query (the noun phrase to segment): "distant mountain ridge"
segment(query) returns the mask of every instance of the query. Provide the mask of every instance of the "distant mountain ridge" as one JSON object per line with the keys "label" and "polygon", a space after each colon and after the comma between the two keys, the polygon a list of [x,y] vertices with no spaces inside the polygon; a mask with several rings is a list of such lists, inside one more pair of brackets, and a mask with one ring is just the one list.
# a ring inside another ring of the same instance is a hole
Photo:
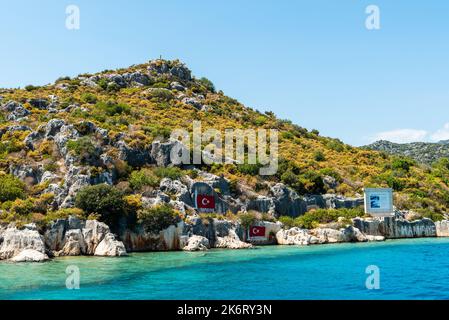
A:
{"label": "distant mountain ridge", "polygon": [[436,143],[417,142],[401,144],[383,140],[380,140],[364,147],[371,150],[382,151],[391,154],[395,155],[406,156],[414,159],[418,162],[426,164],[431,164],[438,160],[442,158],[449,158],[449,140],[443,140]]}

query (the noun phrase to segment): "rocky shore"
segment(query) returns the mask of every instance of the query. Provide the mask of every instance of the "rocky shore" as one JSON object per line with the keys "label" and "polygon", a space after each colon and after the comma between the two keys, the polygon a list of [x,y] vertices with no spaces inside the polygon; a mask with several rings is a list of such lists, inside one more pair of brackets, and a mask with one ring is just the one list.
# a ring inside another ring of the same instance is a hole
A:
{"label": "rocky shore", "polygon": [[200,218],[192,218],[188,222],[182,221],[163,230],[156,234],[147,233],[141,230],[134,231],[126,230],[120,236],[114,235],[106,224],[93,220],[84,221],[74,217],[56,220],[45,230],[39,230],[33,223],[17,229],[14,225],[0,228],[0,260],[8,260],[12,262],[42,262],[54,257],[83,255],[90,256],[103,256],[114,257],[125,256],[131,252],[166,251],[182,250],[187,251],[204,251],[212,248],[245,249],[252,248],[258,245],[294,245],[301,246],[353,242],[383,241],[389,239],[429,237],[449,237],[449,220],[434,222],[429,219],[422,219],[414,221],[407,221],[401,213],[397,212],[395,217],[387,218],[359,218],[353,219],[353,224],[340,228],[330,225],[309,230],[298,228],[286,228],[280,223],[261,221],[256,225],[265,227],[267,236],[265,240],[250,241],[247,237],[244,228],[237,222],[215,219],[211,219],[206,223]]}

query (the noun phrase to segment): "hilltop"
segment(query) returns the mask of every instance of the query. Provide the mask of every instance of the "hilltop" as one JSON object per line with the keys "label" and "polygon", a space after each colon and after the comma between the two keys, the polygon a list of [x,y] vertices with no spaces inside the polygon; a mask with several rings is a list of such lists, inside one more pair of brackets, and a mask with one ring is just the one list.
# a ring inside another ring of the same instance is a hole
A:
{"label": "hilltop", "polygon": [[[24,223],[33,222],[44,224],[56,218],[74,214],[84,217],[95,217],[112,225],[121,225],[124,216],[132,220],[145,221],[145,209],[162,203],[168,205],[163,210],[181,212],[184,217],[197,214],[193,206],[191,192],[201,182],[213,189],[207,191],[217,198],[217,209],[210,214],[237,215],[249,212],[263,214],[265,219],[279,219],[283,216],[297,217],[314,207],[325,208],[354,207],[360,204],[360,197],[364,187],[393,187],[396,192],[396,203],[399,209],[412,209],[426,216],[447,213],[449,205],[449,163],[441,161],[432,168],[424,167],[406,158],[391,156],[384,153],[350,146],[337,139],[321,136],[317,130],[307,130],[287,120],[279,119],[271,112],[263,113],[245,106],[217,89],[208,78],[196,78],[181,61],[154,60],[120,70],[107,70],[94,74],[83,74],[73,78],[63,77],[52,84],[38,87],[30,85],[22,89],[0,89],[1,100],[0,133],[1,206],[2,212],[0,218],[3,222],[20,221]],[[171,164],[168,154],[173,145],[169,138],[171,131],[176,128],[191,130],[194,119],[201,121],[204,128],[228,129],[264,128],[279,130],[280,168],[275,175],[265,177],[258,174],[259,166],[231,164],[178,167]],[[104,202],[98,204],[98,198],[88,198],[92,193],[104,196]],[[90,185],[107,184],[107,188],[88,189]]]}
{"label": "hilltop", "polygon": [[432,143],[419,142],[402,144],[394,143],[387,141],[381,140],[368,145],[364,147],[368,149],[375,150],[385,152],[389,154],[394,155],[409,157],[415,160],[419,163],[427,164],[430,165],[434,163],[443,158],[449,158],[449,140]]}

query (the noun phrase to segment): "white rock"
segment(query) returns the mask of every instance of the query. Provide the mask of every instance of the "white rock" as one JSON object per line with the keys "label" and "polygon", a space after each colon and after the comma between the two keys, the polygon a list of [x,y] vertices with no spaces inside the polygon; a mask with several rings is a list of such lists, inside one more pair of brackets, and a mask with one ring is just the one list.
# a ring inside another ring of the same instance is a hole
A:
{"label": "white rock", "polygon": [[110,231],[109,227],[104,223],[100,222],[96,220],[87,220],[85,226],[82,230],[84,241],[86,245],[86,255],[93,255],[97,247],[105,237]]}
{"label": "white rock", "polygon": [[31,249],[26,249],[22,251],[17,255],[15,256],[9,261],[16,262],[42,262],[48,260],[49,258],[47,255],[41,252]]}
{"label": "white rock", "polygon": [[321,241],[316,237],[311,235],[308,230],[295,227],[287,230],[282,229],[276,233],[276,238],[279,245],[302,245],[317,244]]}
{"label": "white rock", "polygon": [[449,237],[449,221],[447,220],[441,220],[443,221],[439,221],[435,222],[437,237]]}
{"label": "white rock", "polygon": [[77,256],[82,255],[86,253],[86,247],[81,229],[76,229],[72,230],[68,230],[65,235],[64,248],[55,255],[59,256]]}
{"label": "white rock", "polygon": [[39,234],[37,230],[33,230],[27,229],[20,230],[15,227],[12,227],[5,230],[2,235],[3,241],[0,247],[0,260],[5,259],[9,259],[17,255],[21,252],[26,249],[32,249],[41,253],[45,253],[45,246],[43,237]]}
{"label": "white rock", "polygon": [[236,234],[234,230],[229,230],[229,235],[224,237],[217,237],[215,243],[215,248],[219,248],[238,249],[246,249],[251,248],[254,246],[252,244],[241,241],[237,234]]}
{"label": "white rock", "polygon": [[371,242],[376,242],[385,241],[385,237],[383,236],[379,236],[365,235],[366,239]]}
{"label": "white rock", "polygon": [[194,236],[189,237],[186,245],[183,249],[185,251],[204,251],[209,249],[210,247],[209,240],[206,238],[202,236],[196,235],[192,235]]}
{"label": "white rock", "polygon": [[112,233],[108,233],[105,237],[100,243],[97,247],[94,254],[96,256],[126,256],[127,254],[125,247],[123,243],[123,242],[116,240],[114,235]]}

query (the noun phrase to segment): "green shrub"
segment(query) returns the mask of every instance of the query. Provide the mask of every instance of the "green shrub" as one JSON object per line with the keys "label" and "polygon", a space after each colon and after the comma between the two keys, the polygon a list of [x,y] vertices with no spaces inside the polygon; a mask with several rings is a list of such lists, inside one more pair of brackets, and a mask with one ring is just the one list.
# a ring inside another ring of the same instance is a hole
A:
{"label": "green shrub", "polygon": [[130,106],[120,103],[119,104],[109,101],[107,102],[97,102],[95,106],[96,106],[96,108],[106,113],[106,115],[111,116],[123,114],[130,114],[131,110]]}
{"label": "green shrub", "polygon": [[28,91],[33,91],[37,89],[39,89],[39,87],[37,86],[31,85],[27,85],[26,87],[25,85],[25,90]]}
{"label": "green shrub", "polygon": [[152,233],[156,233],[167,228],[171,225],[175,225],[179,220],[179,216],[170,206],[166,205],[161,205],[152,208],[140,210],[138,213],[138,221],[144,228],[146,232]]}
{"label": "green shrub", "polygon": [[259,175],[259,171],[262,166],[261,164],[253,164],[243,163],[245,164],[241,164],[237,165],[237,171],[241,173],[246,175],[255,176]]}
{"label": "green shrub", "polygon": [[284,225],[285,228],[289,229],[296,226],[295,219],[289,216],[280,216],[278,220],[280,222]]}
{"label": "green shrub", "polygon": [[84,103],[95,104],[97,101],[97,97],[94,95],[90,93],[85,93],[81,95],[81,101],[86,102]]}
{"label": "green shrub", "polygon": [[25,198],[25,185],[22,181],[11,175],[0,175],[0,202],[10,201],[14,201],[14,200],[19,198],[21,199]]}
{"label": "green shrub", "polygon": [[295,219],[295,226],[302,228],[311,229],[316,228],[320,224],[330,223],[333,222],[337,222],[340,217],[344,218],[347,221],[354,218],[364,216],[363,208],[355,208],[349,209],[344,208],[340,209],[321,209],[314,211],[310,211],[299,217]]}
{"label": "green shrub", "polygon": [[212,81],[204,77],[203,77],[197,81],[208,90],[212,92],[214,92],[216,91],[215,86]]}
{"label": "green shrub", "polygon": [[392,168],[396,170],[402,170],[406,172],[409,172],[411,167],[415,164],[413,160],[406,158],[394,158],[392,162]]}
{"label": "green shrub", "polygon": [[255,214],[251,213],[244,213],[239,215],[239,219],[242,226],[246,229],[247,229],[256,223],[258,220]]}
{"label": "green shrub", "polygon": [[162,167],[159,167],[155,169],[154,172],[156,176],[162,179],[165,178],[169,178],[173,180],[175,180],[180,179],[183,175],[183,174],[182,170],[176,167],[170,167],[166,168]]}
{"label": "green shrub", "polygon": [[144,130],[145,134],[148,134],[155,138],[157,137],[161,137],[166,139],[170,137],[171,133],[171,132],[170,128],[155,124],[156,125],[152,125],[144,126],[142,129]]}
{"label": "green shrub", "polygon": [[88,186],[80,190],[76,196],[75,202],[75,206],[83,210],[87,215],[92,214],[99,214],[100,220],[111,226],[115,226],[118,224],[119,218],[125,214],[125,202],[123,198],[123,194],[116,188],[105,184],[98,184],[100,185]]}
{"label": "green shrub", "polygon": [[82,137],[77,140],[72,140],[68,141],[67,146],[67,148],[80,158],[80,161],[86,163],[96,159],[98,156],[98,148],[91,142],[92,138],[87,136],[83,137]]}
{"label": "green shrub", "polygon": [[146,186],[156,187],[159,186],[160,179],[147,169],[142,169],[138,171],[133,171],[130,176],[129,181],[130,185],[133,190],[139,190]]}
{"label": "green shrub", "polygon": [[322,151],[319,151],[319,150],[314,153],[314,157],[315,161],[321,162],[326,160],[325,156]]}

